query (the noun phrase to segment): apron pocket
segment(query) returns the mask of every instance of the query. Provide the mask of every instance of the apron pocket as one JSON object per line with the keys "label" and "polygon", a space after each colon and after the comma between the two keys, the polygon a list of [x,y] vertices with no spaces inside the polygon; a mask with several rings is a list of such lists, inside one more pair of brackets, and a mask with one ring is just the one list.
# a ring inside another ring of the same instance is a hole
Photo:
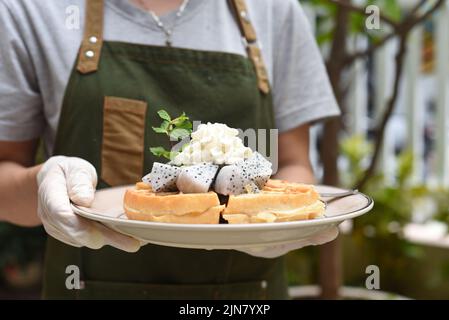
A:
{"label": "apron pocket", "polygon": [[106,96],[104,100],[103,115],[103,135],[101,155],[101,179],[109,185],[114,186],[132,184],[141,179],[143,171],[144,149],[145,118],[147,107],[147,103],[143,101]]}
{"label": "apron pocket", "polygon": [[267,299],[267,288],[266,281],[258,281],[218,284],[203,284],[199,285],[193,284],[155,284],[139,283],[117,282],[91,281],[84,281],[84,285],[83,289],[77,291],[79,299],[162,299],[166,300],[171,299],[183,300],[202,299],[238,300],[245,299]]}

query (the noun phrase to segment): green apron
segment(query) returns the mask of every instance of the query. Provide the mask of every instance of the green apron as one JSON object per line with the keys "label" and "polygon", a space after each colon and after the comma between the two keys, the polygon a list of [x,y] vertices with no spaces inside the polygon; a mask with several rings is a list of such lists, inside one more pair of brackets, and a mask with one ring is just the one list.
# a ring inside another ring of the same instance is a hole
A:
{"label": "green apron", "polygon": [[[184,112],[195,120],[225,123],[234,128],[274,128],[272,101],[270,92],[263,92],[253,59],[234,54],[102,41],[102,1],[88,0],[85,33],[79,56],[67,86],[53,155],[63,155],[83,158],[95,166],[99,177],[99,188],[136,182],[143,175],[150,171],[154,161],[160,161],[149,152],[149,146],[168,145],[165,138],[154,133],[151,127],[161,123],[156,112],[162,107],[172,115],[178,115]],[[127,253],[108,246],[98,250],[71,247],[49,236],[47,246],[44,280],[44,298],[87,299],[287,299],[287,289],[282,258],[272,259],[257,258],[234,250],[200,250],[176,248],[147,244],[136,253]],[[82,289],[66,289],[66,268],[69,264],[79,266],[81,273]]]}

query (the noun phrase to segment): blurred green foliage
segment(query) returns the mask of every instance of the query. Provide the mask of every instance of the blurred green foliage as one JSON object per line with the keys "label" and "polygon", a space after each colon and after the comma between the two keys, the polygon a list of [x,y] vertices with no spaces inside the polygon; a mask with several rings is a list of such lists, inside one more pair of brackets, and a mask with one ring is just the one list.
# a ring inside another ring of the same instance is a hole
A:
{"label": "blurred green foliage", "polygon": [[[414,156],[410,151],[406,150],[398,154],[396,169],[393,181],[391,179],[387,182],[382,174],[378,173],[373,176],[361,191],[371,196],[375,201],[375,206],[371,214],[365,215],[355,220],[356,226],[369,224],[376,228],[376,233],[382,236],[386,236],[393,233],[400,234],[401,227],[412,221],[412,214],[417,203],[422,199],[426,199],[433,203],[435,208],[434,212],[426,217],[427,220],[435,219],[449,223],[449,190],[429,187],[428,185],[419,185],[412,183],[411,179],[413,171]],[[342,139],[340,145],[341,155],[347,162],[348,170],[341,173],[343,183],[345,187],[352,188],[355,183],[365,173],[367,161],[372,154],[373,147],[371,143],[363,137],[355,135]]]}
{"label": "blurred green foliage", "polygon": [[[381,271],[381,289],[417,298],[440,298],[449,292],[449,253],[447,249],[422,245],[410,242],[404,238],[403,227],[414,220],[413,212],[424,210],[432,211],[422,217],[421,222],[436,220],[442,221],[449,225],[449,190],[431,188],[426,186],[413,184],[411,180],[413,169],[413,154],[406,150],[397,156],[397,164],[393,181],[387,180],[381,173],[373,176],[362,191],[374,199],[375,205],[371,212],[353,220],[352,233],[342,236],[344,247],[343,253],[345,285],[359,286],[364,287],[366,278],[365,267],[372,264],[379,266]],[[362,136],[350,136],[341,140],[340,145],[341,154],[347,169],[340,172],[344,187],[351,188],[364,172],[369,158],[372,154],[373,145]],[[296,251],[287,256],[290,283],[303,285],[316,283],[318,278],[317,249],[312,247]],[[422,202],[432,204],[422,209]]]}
{"label": "blurred green foliage", "polygon": [[[320,45],[330,42],[333,38],[333,34],[335,30],[335,22],[337,11],[337,5],[326,0],[301,0],[300,2],[303,4],[312,6],[317,14],[316,33],[317,40]],[[349,15],[349,30],[352,35],[356,35],[360,34],[368,37],[370,41],[374,42],[378,41],[386,29],[382,27],[378,30],[367,30],[365,26],[366,15],[359,12],[351,11]],[[381,14],[396,22],[400,21],[404,13],[398,1],[399,0],[366,0],[362,1],[358,1],[357,6],[364,10],[367,6],[374,5],[380,9]]]}
{"label": "blurred green foliage", "polygon": [[[413,199],[428,193],[427,188],[420,186],[415,186],[409,183],[413,167],[413,157],[410,152],[406,151],[399,155],[394,182],[386,184],[384,178],[380,173],[374,176],[362,191],[374,198],[375,206],[370,213],[353,220],[352,238],[354,242],[368,252],[371,261],[388,271],[387,277],[392,281],[399,276],[404,269],[409,267],[409,263],[415,259],[424,258],[424,252],[421,247],[403,239],[403,227],[412,221],[413,205]],[[349,159],[352,167],[350,173],[360,174],[364,172],[363,162],[371,153],[372,147],[367,147],[368,142],[361,139],[350,138],[343,140],[342,156]],[[367,238],[375,241],[366,241]]]}
{"label": "blurred green foliage", "polygon": [[[429,211],[420,222],[424,222],[436,219],[449,225],[449,190],[431,188],[423,185],[416,185],[410,182],[413,171],[413,154],[407,150],[397,156],[397,164],[393,179],[387,179],[381,174],[373,175],[362,191],[374,198],[375,206],[370,213],[354,219],[352,234],[342,236],[344,244],[344,271],[347,284],[363,286],[366,276],[364,269],[367,265],[374,264],[381,267],[381,288],[406,294],[410,292],[417,297],[425,298],[425,293],[416,293],[417,290],[427,291],[428,297],[441,297],[441,293],[431,296],[435,288],[442,288],[449,278],[449,263],[447,249],[414,244],[404,239],[403,228],[414,219],[414,211]],[[352,136],[342,139],[340,148],[347,169],[340,173],[342,185],[351,189],[363,175],[373,151],[373,146],[364,136]],[[289,278],[292,284],[308,284],[317,282],[317,248],[307,248],[289,254],[287,258],[290,273]],[[337,10],[337,6],[326,0],[301,0],[301,4],[311,6],[316,16],[316,36],[320,46],[328,46],[334,38]],[[377,30],[367,30],[365,24],[365,14],[358,12],[350,12],[349,20],[350,41],[356,36],[366,37],[371,44],[377,42],[389,32],[386,23],[381,21],[381,28]],[[401,21],[406,13],[398,0],[361,0],[353,3],[363,9],[370,5],[377,5],[382,15],[396,22]],[[419,207],[421,202],[430,203],[431,209]],[[447,285],[441,292],[447,295],[449,289]],[[355,279],[354,274],[358,275]]]}
{"label": "blurred green foliage", "polygon": [[[365,259],[371,263],[381,266],[381,270],[388,271],[383,273],[383,281],[391,286],[404,277],[405,270],[414,271],[418,262],[426,260],[428,251],[421,245],[415,244],[403,238],[403,227],[412,222],[414,218],[413,213],[417,211],[419,203],[424,200],[433,204],[434,210],[423,216],[420,222],[424,222],[436,219],[449,223],[449,190],[431,188],[425,185],[417,185],[411,182],[413,170],[414,157],[410,151],[406,150],[397,156],[397,163],[394,180],[386,182],[383,174],[378,174],[373,177],[362,191],[374,198],[375,206],[370,213],[354,219],[351,237],[355,246],[364,251]],[[352,186],[351,176],[361,175],[365,169],[366,160],[371,154],[372,147],[365,139],[356,136],[343,139],[341,143],[342,156],[348,160],[350,170],[343,174],[348,176],[344,180],[350,183],[348,187]],[[444,264],[431,271],[432,275],[422,279],[428,283],[422,283],[423,286],[429,286],[436,285],[436,279],[443,279],[448,271]]]}

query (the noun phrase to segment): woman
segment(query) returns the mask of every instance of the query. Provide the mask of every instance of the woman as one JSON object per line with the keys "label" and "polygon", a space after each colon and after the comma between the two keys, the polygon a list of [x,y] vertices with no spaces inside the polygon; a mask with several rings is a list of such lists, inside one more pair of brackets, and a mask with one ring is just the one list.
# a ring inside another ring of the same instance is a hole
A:
{"label": "woman", "polygon": [[[282,257],[289,250],[332,240],[336,235],[336,229],[308,242],[256,250],[190,250],[146,244],[79,217],[70,210],[69,201],[87,206],[92,202],[94,189],[135,182],[150,169],[156,158],[144,150],[164,143],[150,128],[159,124],[156,112],[162,105],[170,114],[177,115],[184,111],[194,120],[221,122],[237,128],[279,129],[278,178],[313,183],[314,179],[308,156],[309,123],[339,114],[320,55],[301,7],[295,0],[208,1],[204,0],[109,0],[32,1],[0,0],[0,112],[0,219],[24,226],[43,225],[49,234],[44,281],[44,298],[215,298],[228,299],[251,298],[287,298]],[[80,267],[83,289],[70,291],[65,284],[66,268],[69,264]],[[43,165],[33,166],[38,138],[43,138],[48,159]],[[77,12],[81,18],[77,27]]]}

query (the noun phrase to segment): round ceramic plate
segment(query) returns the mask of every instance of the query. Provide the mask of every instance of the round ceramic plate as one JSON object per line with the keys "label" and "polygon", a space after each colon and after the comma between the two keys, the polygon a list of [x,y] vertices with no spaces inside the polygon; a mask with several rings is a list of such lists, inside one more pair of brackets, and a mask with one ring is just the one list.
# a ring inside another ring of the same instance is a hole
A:
{"label": "round ceramic plate", "polygon": [[[123,197],[126,189],[135,186],[124,186],[97,191],[93,204],[89,208],[72,205],[73,210],[78,214],[86,218],[100,222],[117,231],[154,244],[176,247],[207,249],[233,249],[274,245],[293,242],[311,237],[317,233],[331,228],[338,225],[345,220],[354,218],[370,211],[373,206],[373,199],[361,193],[354,194],[340,199],[323,198],[327,203],[325,217],[309,220],[273,223],[241,224],[219,224],[215,225],[205,224],[180,224],[149,222],[144,221],[128,220],[123,209]],[[316,186],[319,193],[340,193],[348,190],[325,186]]]}

